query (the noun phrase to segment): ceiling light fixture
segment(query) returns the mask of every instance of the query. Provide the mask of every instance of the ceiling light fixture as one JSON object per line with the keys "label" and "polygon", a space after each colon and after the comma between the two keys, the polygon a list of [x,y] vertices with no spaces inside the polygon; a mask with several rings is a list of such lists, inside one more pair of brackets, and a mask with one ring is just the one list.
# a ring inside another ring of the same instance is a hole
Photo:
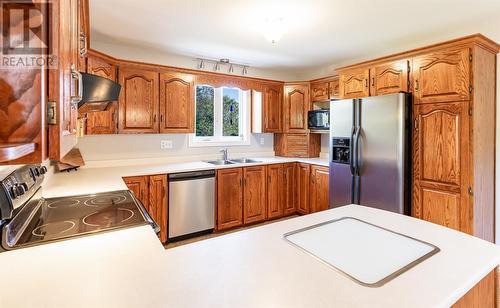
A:
{"label": "ceiling light fixture", "polygon": [[234,71],[233,64],[230,64],[229,71],[229,73],[233,73]]}
{"label": "ceiling light fixture", "polygon": [[205,69],[207,65],[209,66],[213,65],[213,71],[216,72],[227,69],[229,74],[230,73],[234,73],[236,69],[240,70],[241,68],[241,75],[247,75],[248,73],[248,66],[243,64],[241,64],[231,63],[229,59],[225,58],[224,58],[217,60],[198,58],[197,59],[198,63],[196,66],[197,69],[201,70]]}
{"label": "ceiling light fixture", "polygon": [[247,66],[243,66],[242,75],[247,75],[248,73]]}
{"label": "ceiling light fixture", "polygon": [[269,17],[265,19],[265,23],[264,34],[265,38],[273,44],[276,44],[282,37],[285,32],[284,18],[282,17]]}

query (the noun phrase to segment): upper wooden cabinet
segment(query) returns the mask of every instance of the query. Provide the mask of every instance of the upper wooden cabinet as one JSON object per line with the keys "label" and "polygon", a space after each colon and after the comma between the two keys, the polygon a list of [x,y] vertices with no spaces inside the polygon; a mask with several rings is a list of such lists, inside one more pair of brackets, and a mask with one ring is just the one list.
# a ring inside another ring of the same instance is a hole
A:
{"label": "upper wooden cabinet", "polygon": [[264,87],[263,98],[264,128],[264,132],[271,133],[277,133],[282,132],[283,128],[282,119],[282,87],[276,86],[266,85]]}
{"label": "upper wooden cabinet", "polygon": [[285,85],[284,90],[285,94],[284,105],[284,132],[291,133],[304,133],[308,131],[307,117],[307,113],[309,109],[309,86],[306,84],[293,84],[289,85]]}
{"label": "upper wooden cabinet", "polygon": [[243,168],[233,168],[231,169],[217,170],[217,230],[223,230],[243,225]]}
{"label": "upper wooden cabinet", "polygon": [[244,188],[243,191],[243,223],[246,224],[260,222],[266,220],[266,187],[267,189],[266,180],[266,166],[256,166],[254,167],[247,167],[243,169]]}
{"label": "upper wooden cabinet", "polygon": [[117,112],[118,114],[116,103],[110,103],[105,111],[92,112],[86,113],[86,129],[85,134],[88,135],[111,134],[117,134],[118,124],[117,120],[118,118]]}
{"label": "upper wooden cabinet", "polygon": [[460,49],[452,49],[431,53],[413,58],[413,91],[416,103],[448,102],[469,100],[472,87],[470,77],[470,64],[472,61],[472,55],[469,48],[464,48]]}
{"label": "upper wooden cabinet", "polygon": [[314,102],[321,102],[328,101],[330,97],[329,88],[329,82],[327,81],[322,81],[318,82],[312,82],[310,86],[311,88],[311,101]]}
{"label": "upper wooden cabinet", "polygon": [[87,62],[87,73],[97,75],[117,82],[117,70],[116,66],[114,62],[108,58],[100,55],[90,50]]}
{"label": "upper wooden cabinet", "polygon": [[339,85],[340,97],[345,99],[352,98],[357,98],[369,96],[370,92],[369,82],[370,72],[368,68],[363,68],[359,69],[355,69],[341,72],[340,76]]}
{"label": "upper wooden cabinet", "polygon": [[469,125],[468,102],[416,105],[414,109],[415,127],[414,125],[413,162],[413,215],[420,218],[458,230],[470,233],[472,225],[468,217],[471,210],[469,203],[469,194],[468,190],[470,186],[469,163]]}
{"label": "upper wooden cabinet", "polygon": [[313,165],[311,166],[310,193],[310,212],[312,213],[321,211],[329,209],[329,168],[327,167]]}
{"label": "upper wooden cabinet", "polygon": [[133,67],[120,66],[119,80],[122,87],[119,103],[119,133],[159,133],[159,104],[158,95],[159,75],[157,72]]}
{"label": "upper wooden cabinet", "polygon": [[402,60],[381,64],[370,68],[370,95],[375,96],[403,92],[408,92],[410,80],[409,79],[409,60]]}
{"label": "upper wooden cabinet", "polygon": [[160,73],[160,133],[194,133],[194,93],[193,76],[185,74],[169,72],[169,73]]}
{"label": "upper wooden cabinet", "polygon": [[283,201],[283,188],[284,190],[283,181],[283,166],[284,165],[280,164],[267,165],[268,188],[267,193],[268,191],[267,197],[268,201],[267,206],[267,217],[270,219],[278,218],[282,217],[284,212]]}
{"label": "upper wooden cabinet", "polygon": [[340,90],[339,86],[340,86],[339,78],[337,77],[330,81],[329,84],[329,100],[339,98],[340,94]]}

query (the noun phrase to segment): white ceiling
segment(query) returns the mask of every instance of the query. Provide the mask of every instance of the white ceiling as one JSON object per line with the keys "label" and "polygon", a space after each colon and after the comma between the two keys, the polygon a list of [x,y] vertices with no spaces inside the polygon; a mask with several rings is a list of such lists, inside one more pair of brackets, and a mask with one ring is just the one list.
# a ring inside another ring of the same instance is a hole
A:
{"label": "white ceiling", "polygon": [[[305,69],[367,57],[385,50],[404,50],[406,46],[415,47],[415,42],[433,34],[475,23],[500,19],[500,0],[296,0],[141,0],[90,0],[91,23],[92,31],[96,36],[126,44],[158,49],[170,54],[217,59],[228,58],[234,62],[262,68],[285,69]],[[264,20],[270,17],[283,17],[287,31],[275,46],[264,38]]]}

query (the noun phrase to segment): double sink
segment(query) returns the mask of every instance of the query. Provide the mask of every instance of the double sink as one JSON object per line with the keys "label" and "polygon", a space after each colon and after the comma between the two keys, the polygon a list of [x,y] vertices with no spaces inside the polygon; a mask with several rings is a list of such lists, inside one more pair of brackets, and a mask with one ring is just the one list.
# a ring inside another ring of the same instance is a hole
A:
{"label": "double sink", "polygon": [[205,162],[215,165],[226,165],[237,164],[244,163],[242,164],[249,163],[261,163],[262,161],[246,158],[243,158],[239,159],[234,159],[222,160],[224,159],[207,161]]}

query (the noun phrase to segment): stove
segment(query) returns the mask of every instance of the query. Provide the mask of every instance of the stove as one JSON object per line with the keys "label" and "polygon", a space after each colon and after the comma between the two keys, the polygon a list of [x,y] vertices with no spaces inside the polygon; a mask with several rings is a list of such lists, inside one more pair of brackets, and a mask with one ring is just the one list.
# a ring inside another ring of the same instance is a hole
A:
{"label": "stove", "polygon": [[[152,219],[141,203],[129,190],[45,199],[41,197],[43,174],[33,177],[33,172],[24,167],[15,171],[6,178],[0,181],[3,190],[0,190],[0,217],[10,217],[2,222],[2,246],[4,250],[9,250],[27,247],[103,232],[149,224],[159,233],[159,227]],[[13,187],[25,187],[23,194],[14,193]],[[21,197],[25,200],[21,203],[16,200]],[[5,209],[11,209],[10,213]],[[10,202],[10,204],[1,204]]]}

